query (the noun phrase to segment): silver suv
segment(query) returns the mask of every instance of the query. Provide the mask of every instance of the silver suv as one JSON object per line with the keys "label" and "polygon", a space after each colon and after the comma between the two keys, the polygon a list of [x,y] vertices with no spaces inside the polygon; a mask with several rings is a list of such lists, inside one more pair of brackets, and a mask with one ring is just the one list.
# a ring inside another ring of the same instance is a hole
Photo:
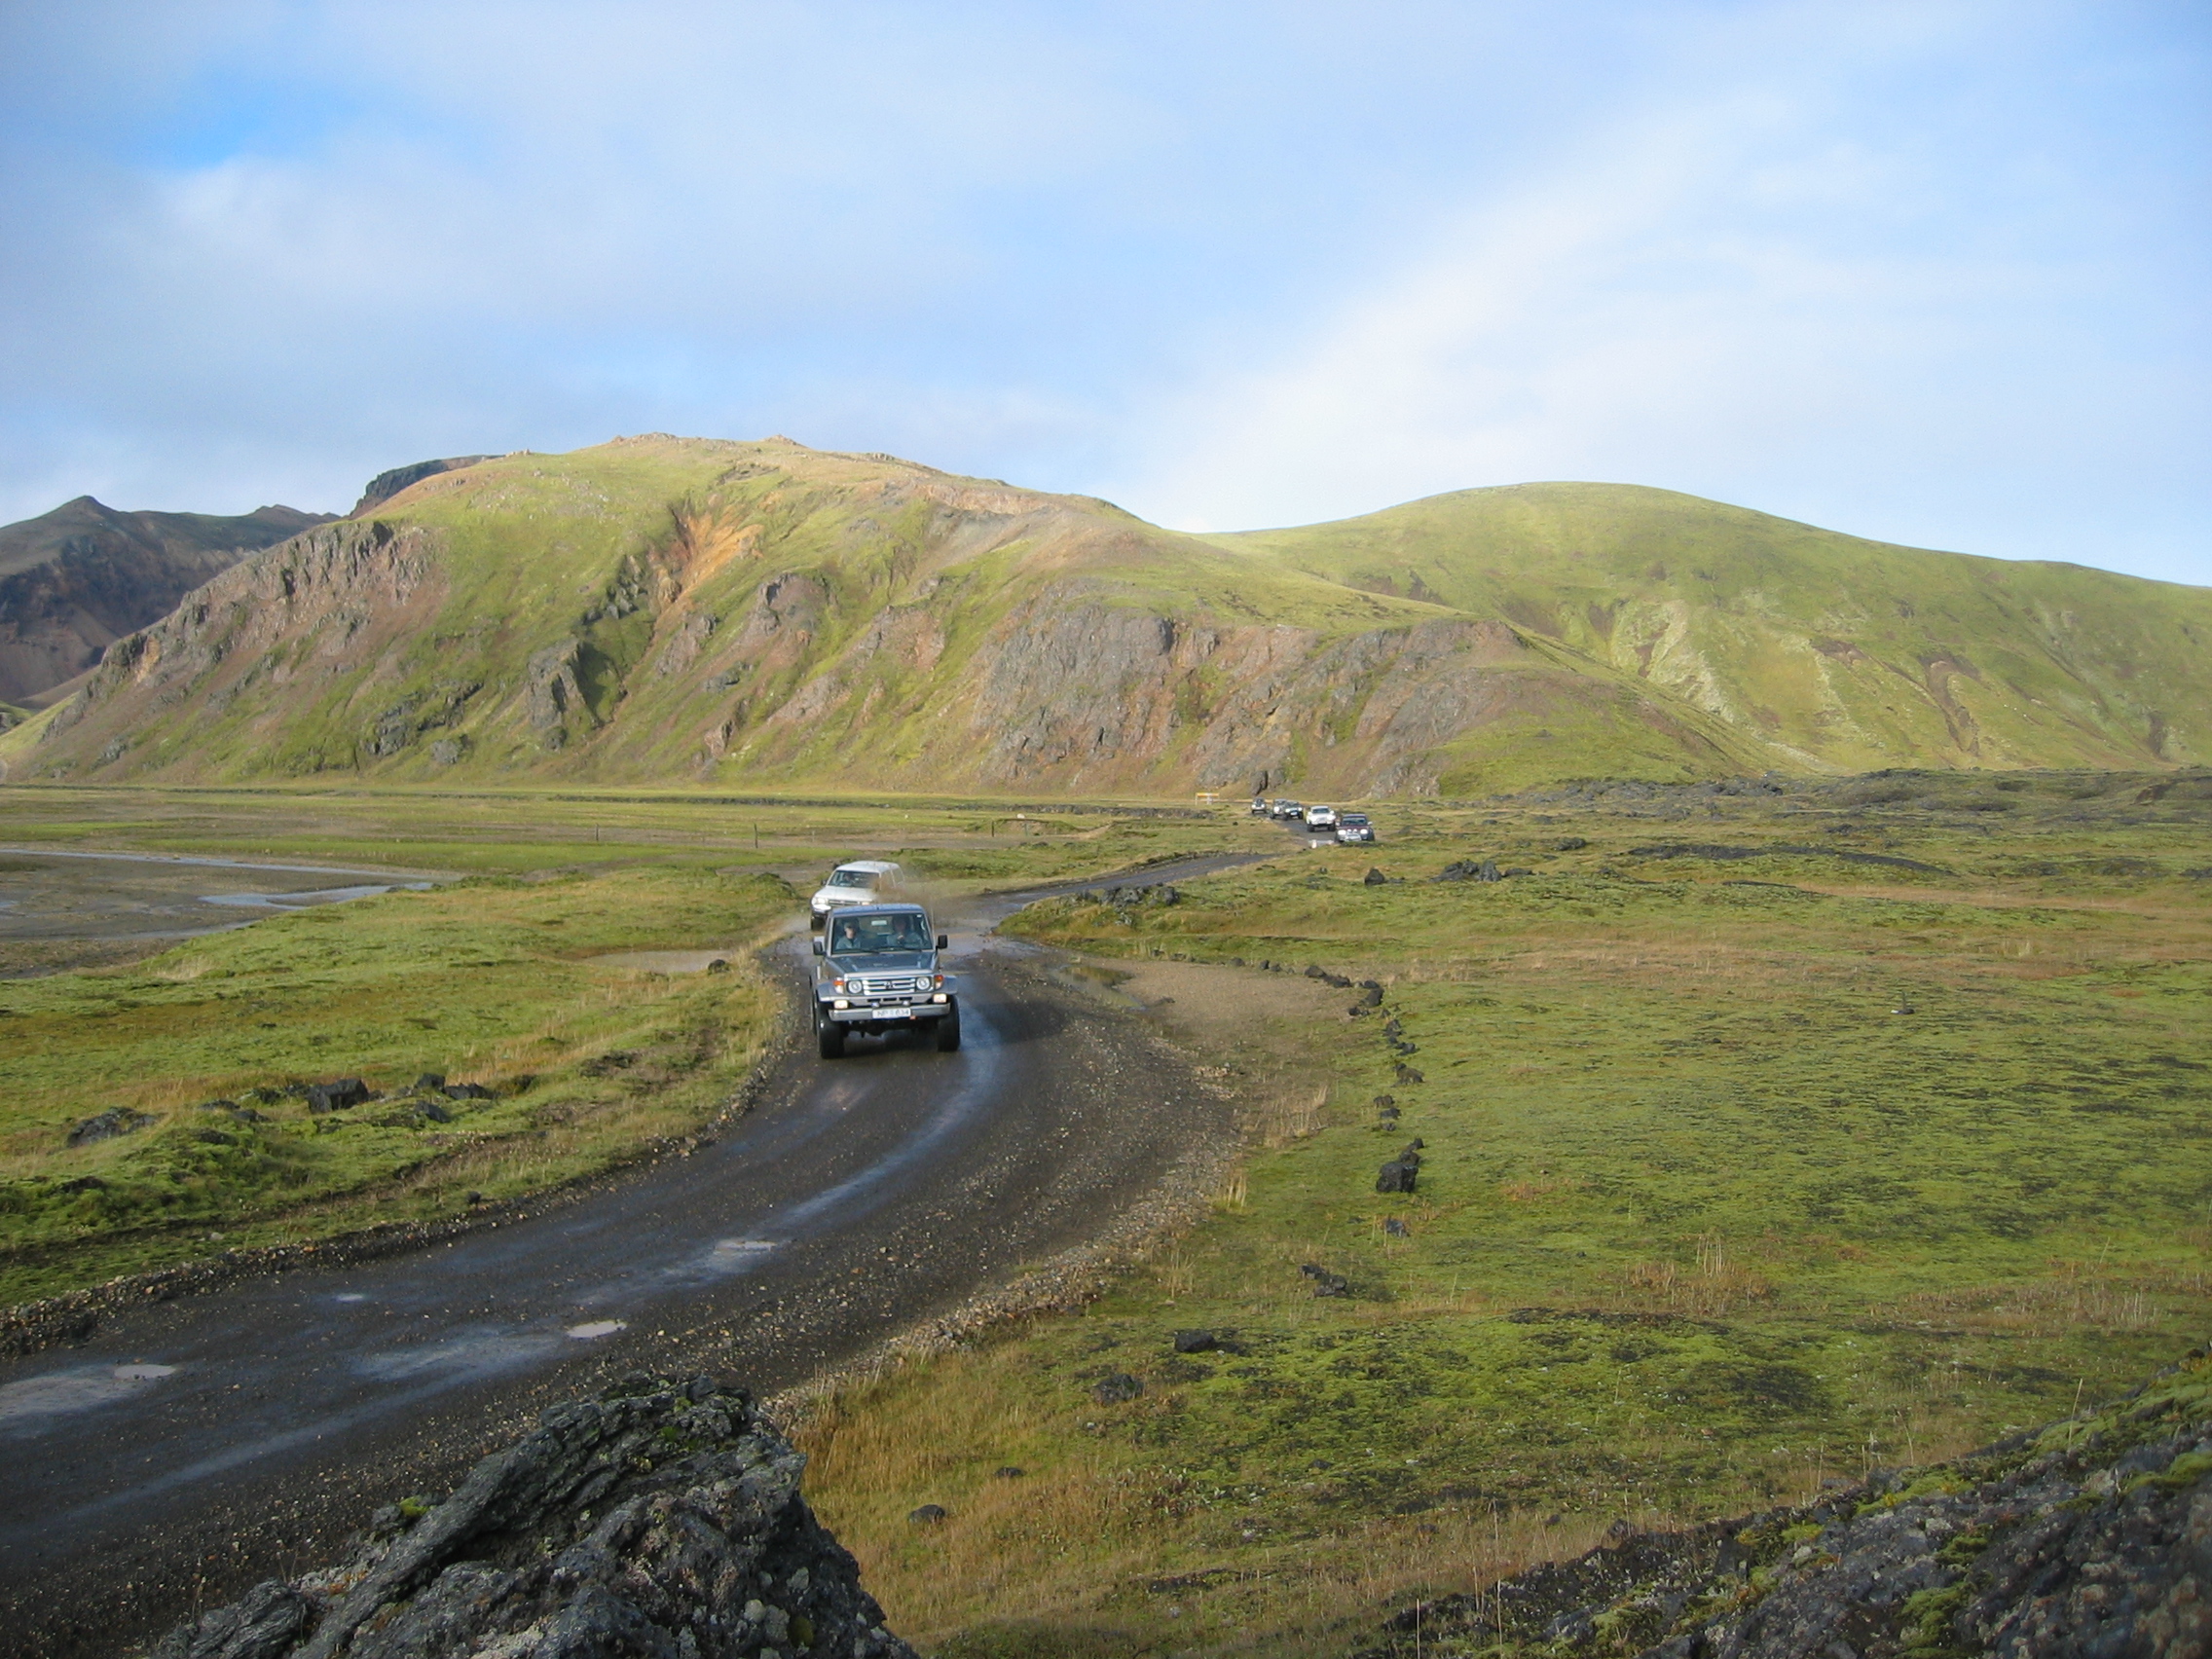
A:
{"label": "silver suv", "polygon": [[945,934],[933,934],[926,910],[914,903],[840,906],[826,916],[823,936],[814,940],[814,1015],[819,1053],[825,1060],[841,1057],[848,1035],[921,1029],[932,1033],[940,1052],[955,1051],[960,1046],[960,1015],[955,977],[942,972],[940,958],[949,945]]}

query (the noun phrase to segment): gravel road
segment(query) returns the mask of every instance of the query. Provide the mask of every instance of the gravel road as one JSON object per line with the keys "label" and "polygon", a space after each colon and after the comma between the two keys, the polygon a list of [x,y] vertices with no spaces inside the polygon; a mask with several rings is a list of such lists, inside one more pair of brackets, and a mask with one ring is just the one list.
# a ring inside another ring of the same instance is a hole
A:
{"label": "gravel road", "polygon": [[[297,1271],[110,1318],[87,1344],[0,1363],[0,1652],[111,1655],[157,1636],[195,1604],[227,1602],[263,1577],[324,1564],[378,1504],[440,1492],[540,1409],[630,1370],[687,1367],[736,1376],[761,1395],[804,1382],[1090,1235],[1144,1197],[1193,1148],[1227,1133],[1227,1107],[1134,1017],[1059,990],[983,937],[1014,903],[1000,899],[949,918],[964,989],[964,1049],[944,1056],[912,1037],[858,1042],[835,1063],[794,1050],[778,1062],[758,1104],[709,1146],[538,1212],[414,1254],[331,1270]],[[1180,880],[1235,860],[1210,860],[1145,872],[1146,880]],[[798,975],[805,942],[791,940],[782,960]]]}

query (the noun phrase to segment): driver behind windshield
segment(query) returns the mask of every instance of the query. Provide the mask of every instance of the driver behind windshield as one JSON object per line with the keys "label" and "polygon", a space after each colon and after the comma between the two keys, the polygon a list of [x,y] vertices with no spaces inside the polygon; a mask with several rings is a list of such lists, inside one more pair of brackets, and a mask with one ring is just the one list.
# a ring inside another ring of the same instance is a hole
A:
{"label": "driver behind windshield", "polygon": [[928,951],[931,947],[924,916],[909,912],[853,917],[839,917],[832,919],[829,954],[835,955]]}

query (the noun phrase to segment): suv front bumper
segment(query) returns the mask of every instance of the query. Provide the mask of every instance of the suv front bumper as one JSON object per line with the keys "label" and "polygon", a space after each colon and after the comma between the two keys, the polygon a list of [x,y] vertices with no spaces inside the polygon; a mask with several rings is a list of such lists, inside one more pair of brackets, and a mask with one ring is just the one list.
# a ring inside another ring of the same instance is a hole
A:
{"label": "suv front bumper", "polygon": [[827,1021],[841,1024],[870,1024],[904,1025],[919,1022],[928,1022],[950,1015],[954,1008],[954,993],[947,991],[923,999],[818,999],[818,1017]]}

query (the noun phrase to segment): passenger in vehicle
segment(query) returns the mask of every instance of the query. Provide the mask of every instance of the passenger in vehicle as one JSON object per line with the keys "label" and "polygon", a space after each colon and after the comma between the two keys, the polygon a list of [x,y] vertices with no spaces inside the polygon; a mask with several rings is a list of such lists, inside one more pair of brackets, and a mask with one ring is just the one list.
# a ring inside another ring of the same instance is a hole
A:
{"label": "passenger in vehicle", "polygon": [[925,916],[915,912],[834,917],[831,922],[829,954],[835,955],[927,951],[932,948]]}

